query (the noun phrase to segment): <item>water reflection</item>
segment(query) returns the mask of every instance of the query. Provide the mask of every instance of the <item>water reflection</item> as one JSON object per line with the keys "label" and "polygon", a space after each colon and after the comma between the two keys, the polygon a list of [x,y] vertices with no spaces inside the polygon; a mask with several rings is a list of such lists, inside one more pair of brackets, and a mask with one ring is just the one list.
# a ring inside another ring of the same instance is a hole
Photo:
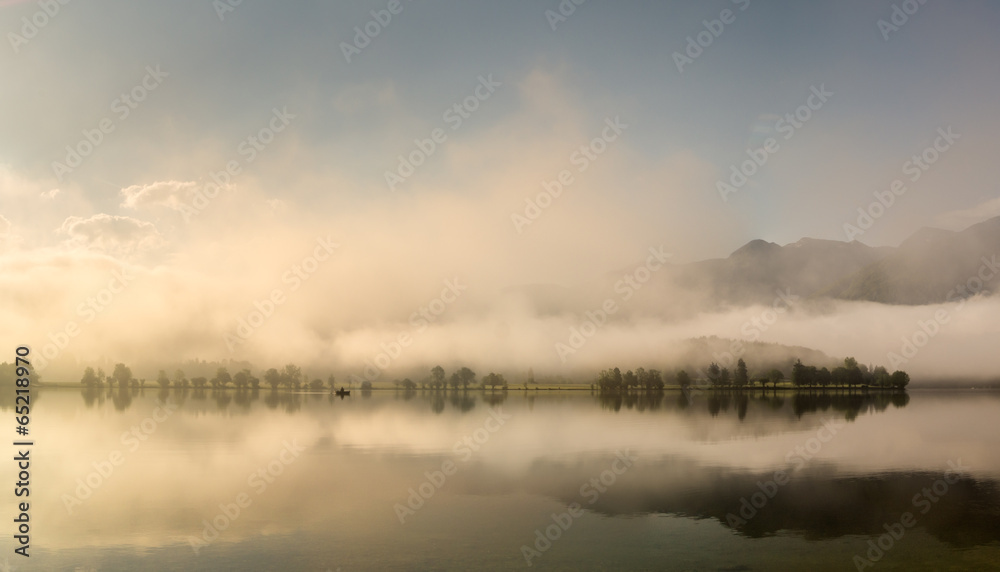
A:
{"label": "water reflection", "polygon": [[[507,400],[508,392],[504,391],[430,390],[405,389],[392,392],[393,399],[408,401],[417,398],[427,402],[431,411],[438,414],[444,412],[447,404],[453,409],[463,413],[472,411],[480,399],[488,406],[499,406]],[[220,413],[236,408],[248,413],[254,402],[261,400],[261,389],[234,389],[178,388],[174,389],[162,388],[156,392],[157,399],[164,402],[170,399],[181,405],[189,397],[197,401],[213,400]],[[351,398],[343,395],[336,395],[332,392],[291,392],[273,389],[264,391],[263,404],[270,409],[281,409],[290,414],[300,410],[304,399],[318,402],[324,399],[329,405]],[[100,407],[107,398],[111,399],[116,411],[123,412],[129,409],[135,396],[146,395],[143,389],[122,389],[82,388],[80,392],[86,408]],[[373,397],[373,389],[364,389],[360,391],[360,398],[369,399]],[[638,409],[643,410],[646,405],[640,405]],[[630,397],[632,404],[636,398]]]}
{"label": "water reflection", "polygon": [[[852,568],[851,557],[907,510],[917,516],[910,542],[951,558],[950,550],[1000,550],[1000,400],[993,394],[728,392],[634,392],[617,395],[565,392],[406,389],[361,391],[343,398],[328,393],[257,390],[96,388],[80,391],[48,391],[39,412],[39,440],[60,445],[60,454],[39,459],[38,517],[51,551],[99,545],[173,548],[172,568],[207,569],[213,560],[195,560],[184,540],[247,487],[247,476],[271,462],[284,441],[298,440],[306,450],[223,534],[224,541],[205,549],[209,555],[252,554],[266,538],[311,539],[300,558],[342,564],[350,553],[369,569],[394,567],[364,559],[378,553],[406,570],[407,554],[437,546],[437,556],[471,550],[441,563],[440,568],[467,568],[483,554],[501,555],[492,568],[507,569],[520,565],[518,547],[558,508],[577,501],[594,517],[566,536],[562,556],[545,554],[557,568],[594,568],[584,555],[609,549],[603,539],[630,537],[675,522],[668,550],[649,537],[619,556],[636,568],[654,568],[665,558],[688,553],[688,562],[764,569],[797,568],[795,560],[780,566],[766,560],[721,561],[716,553],[750,554],[741,543],[786,542],[791,554],[823,554],[840,569]],[[147,419],[161,402],[178,406],[93,494],[94,500],[68,513],[62,502],[111,450],[124,450],[119,435]],[[401,527],[392,509],[448,459],[460,466],[415,518]],[[624,449],[637,457],[636,463],[591,504],[581,497],[581,487],[604,474]],[[498,407],[511,418],[467,459],[455,456],[455,443],[475,433]],[[967,467],[923,513],[913,499],[945,478],[948,460],[960,460]],[[836,436],[798,464],[789,456],[829,423],[839,424]],[[447,550],[426,539],[451,538]],[[702,528],[679,529],[677,523],[700,523]],[[788,481],[771,486],[780,470]]]}
{"label": "water reflection", "polygon": [[[665,514],[698,519],[712,519],[739,534],[754,539],[782,533],[798,534],[809,540],[827,540],[852,535],[877,536],[885,532],[883,525],[899,521],[901,514],[908,511],[915,516],[918,526],[938,539],[956,547],[968,547],[1000,541],[1000,489],[996,480],[978,479],[962,473],[945,473],[949,466],[943,462],[941,471],[889,472],[858,476],[840,474],[835,467],[823,466],[787,471],[790,479],[784,484],[774,484],[775,471],[749,472],[702,465],[691,459],[675,457],[642,463],[641,470],[614,483],[587,508],[606,516],[613,517]],[[499,481],[484,474],[469,475],[470,479],[480,478],[494,486],[477,488],[478,494],[504,494],[519,490],[555,498],[567,504],[580,501],[580,485],[607,470],[610,459],[597,457],[568,464],[549,462],[536,462],[527,478]]]}
{"label": "water reflection", "polygon": [[[708,391],[699,395],[688,392],[665,393],[661,392],[643,392],[600,394],[596,398],[603,409],[618,412],[624,409],[639,412],[660,410],[666,402],[668,409],[684,410],[699,400],[710,416],[715,417],[733,412],[740,421],[745,420],[751,403],[775,410],[784,408],[787,399],[791,399],[792,410],[799,419],[806,414],[831,411],[841,414],[845,419],[854,420],[860,413],[885,411],[890,405],[897,408],[905,407],[909,403],[910,395],[904,392],[821,393],[798,393],[758,391]],[[666,395],[677,395],[672,400]]]}

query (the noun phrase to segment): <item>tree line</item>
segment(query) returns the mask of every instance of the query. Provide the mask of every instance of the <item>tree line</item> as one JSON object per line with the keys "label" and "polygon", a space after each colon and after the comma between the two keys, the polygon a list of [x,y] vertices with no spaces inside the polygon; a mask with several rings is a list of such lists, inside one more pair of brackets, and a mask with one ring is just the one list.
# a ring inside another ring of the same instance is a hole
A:
{"label": "tree line", "polygon": [[[168,376],[166,370],[160,370],[154,383],[162,388],[186,389],[191,388],[201,390],[210,387],[214,389],[226,389],[233,386],[236,390],[258,389],[262,388],[262,380],[254,375],[249,368],[244,368],[232,374],[224,367],[219,367],[213,377],[197,376],[189,379],[181,369],[176,370],[172,378]],[[294,390],[307,389],[316,390],[335,389],[336,377],[330,374],[326,382],[318,378],[308,381],[301,368],[293,364],[287,364],[282,369],[270,368],[263,373],[263,384],[274,390],[281,388]],[[131,387],[145,388],[147,380],[135,378],[129,367],[122,363],[117,363],[110,377],[100,368],[86,367],[80,383],[87,388],[116,387],[122,388]]]}
{"label": "tree line", "polygon": [[414,390],[418,388],[437,390],[446,390],[449,386],[454,390],[462,389],[467,390],[471,387],[488,388],[495,390],[499,387],[504,390],[508,389],[508,383],[502,374],[491,372],[479,380],[477,385],[477,374],[468,367],[462,367],[456,370],[449,376],[442,366],[438,365],[430,370],[430,375],[424,378],[418,383],[408,378],[401,380],[394,380],[393,384],[398,388],[409,390]]}
{"label": "tree line", "polygon": [[[791,367],[791,384],[796,387],[869,387],[902,390],[909,384],[910,376],[904,371],[895,371],[891,375],[883,365],[872,368],[858,362],[852,357],[847,357],[842,366],[835,367],[832,371],[826,367],[806,366],[798,359]],[[775,388],[786,379],[785,372],[776,368],[751,374],[743,358],[738,361],[734,372],[713,362],[705,369],[706,377],[699,379],[701,385],[713,388],[753,388],[756,383],[766,389],[768,382]],[[647,370],[640,368],[623,373],[617,368],[603,370],[598,374],[595,385],[602,392],[630,391],[639,389],[652,390],[662,390],[665,386],[663,375],[657,370]],[[683,368],[675,374],[675,383],[683,389],[688,389],[696,380]]]}

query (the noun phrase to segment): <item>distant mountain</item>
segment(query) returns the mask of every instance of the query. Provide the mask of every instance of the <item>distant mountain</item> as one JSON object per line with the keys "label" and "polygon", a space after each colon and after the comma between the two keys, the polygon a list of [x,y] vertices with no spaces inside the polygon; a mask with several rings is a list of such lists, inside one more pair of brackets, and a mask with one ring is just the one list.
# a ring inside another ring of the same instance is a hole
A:
{"label": "distant mountain", "polygon": [[[994,260],[1000,263],[1000,216],[958,232],[929,228],[919,230],[896,247],[871,247],[857,241],[847,242],[806,238],[784,246],[758,239],[749,242],[724,259],[713,259],[685,264],[668,264],[656,274],[651,285],[636,292],[637,296],[624,306],[618,317],[688,317],[699,312],[758,304],[771,304],[781,291],[804,298],[823,298],[905,305],[929,304],[974,294],[971,290],[963,294],[955,288],[962,284],[991,291],[1000,285],[1000,269],[991,267]],[[545,285],[508,288],[507,293],[517,293],[542,315],[570,313],[600,307],[603,299],[623,291],[616,288],[623,276],[639,265],[633,264],[607,275],[604,282],[573,288]],[[980,287],[976,281],[981,268],[984,276],[994,275]]]}
{"label": "distant mountain", "polygon": [[774,300],[777,291],[788,292],[804,298],[815,294],[877,262],[889,254],[891,249],[870,247],[858,242],[844,242],[806,238],[795,243],[783,246],[761,240],[751,241],[731,254],[728,258],[711,260],[673,267],[670,274],[674,287],[700,292],[706,302],[714,301],[725,305],[743,305],[757,303],[769,303]]}
{"label": "distant mountain", "polygon": [[808,238],[783,246],[760,240],[751,241],[725,259],[711,260],[675,267],[672,275],[675,286],[700,291],[706,299],[726,304],[768,303],[774,299],[776,290],[786,290],[803,297],[872,301],[886,304],[923,305],[968,296],[984,290],[991,291],[1000,284],[1000,269],[995,264],[1000,261],[1000,216],[958,232],[929,228],[919,230],[897,247],[870,247],[855,241],[850,243]]}
{"label": "distant mountain", "polygon": [[[890,304],[917,305],[943,302],[949,298],[964,297],[982,290],[993,290],[1000,282],[1000,268],[996,268],[995,262],[1000,262],[1000,216],[975,225],[961,232],[925,228],[916,233],[885,257],[846,277],[821,293],[826,296],[848,300],[862,300]],[[981,277],[990,279],[981,282],[979,277],[982,270]],[[959,286],[966,287],[964,295]]]}
{"label": "distant mountain", "polygon": [[[750,367],[752,374],[756,376],[776,368],[790,375],[793,363],[797,360],[809,365],[832,368],[843,364],[843,358],[834,358],[821,351],[801,346],[791,346],[771,343],[740,341],[713,336],[688,339],[680,342],[672,346],[669,361],[678,368],[686,370],[697,377],[703,368],[712,362],[718,362],[722,367],[735,368],[735,360],[743,358]],[[741,351],[736,355],[731,354],[735,341]]]}

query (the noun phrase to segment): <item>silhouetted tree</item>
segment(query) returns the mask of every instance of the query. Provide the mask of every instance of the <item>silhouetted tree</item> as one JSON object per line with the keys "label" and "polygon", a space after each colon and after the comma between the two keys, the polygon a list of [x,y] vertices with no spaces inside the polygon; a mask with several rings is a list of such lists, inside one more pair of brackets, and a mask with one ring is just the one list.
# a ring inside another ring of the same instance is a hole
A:
{"label": "silhouetted tree", "polygon": [[792,383],[796,386],[803,386],[808,384],[808,376],[807,369],[800,360],[796,360],[792,367]]}
{"label": "silhouetted tree", "polygon": [[99,380],[93,368],[88,366],[85,370],[81,380],[81,384],[89,388],[98,386]]}
{"label": "silhouetted tree", "polygon": [[431,369],[431,377],[432,387],[439,388],[444,386],[446,377],[445,370],[439,365]]}
{"label": "silhouetted tree", "polygon": [[117,383],[120,388],[125,388],[129,386],[133,378],[131,370],[122,363],[116,364],[111,378]]}
{"label": "silhouetted tree", "polygon": [[904,389],[909,384],[910,380],[910,376],[904,371],[895,371],[891,376],[890,380],[893,387],[897,389]]}
{"label": "silhouetted tree", "polygon": [[832,383],[832,374],[828,368],[825,367],[817,372],[816,379],[817,383],[824,388],[828,386]]}
{"label": "silhouetted tree", "polygon": [[778,389],[778,384],[785,380],[785,374],[779,369],[772,369],[770,373],[767,374],[767,379],[771,382],[771,386],[775,389]]}
{"label": "silhouetted tree", "polygon": [[476,373],[467,367],[462,367],[457,372],[463,388],[468,388],[470,384],[475,384]]}
{"label": "silhouetted tree", "polygon": [[483,378],[482,385],[485,387],[490,386],[492,390],[495,390],[497,386],[501,386],[506,389],[507,383],[502,374],[498,374],[491,372]]}
{"label": "silhouetted tree", "polygon": [[162,388],[166,388],[170,385],[170,381],[165,371],[161,369],[158,374],[157,380],[157,384]]}
{"label": "silhouetted tree", "polygon": [[239,371],[232,376],[232,380],[235,386],[238,390],[242,390],[246,389],[249,384],[250,373],[250,369],[244,369]]}
{"label": "silhouetted tree", "polygon": [[654,369],[648,371],[646,375],[646,386],[647,390],[662,390],[664,387],[664,382],[660,371]]}
{"label": "silhouetted tree", "polygon": [[282,382],[282,375],[274,368],[269,368],[264,374],[264,380],[274,391]]}
{"label": "silhouetted tree", "polygon": [[622,376],[620,371],[617,367],[612,370],[602,370],[598,376],[598,386],[601,391],[612,392],[621,390],[622,384]]}
{"label": "silhouetted tree", "polygon": [[716,362],[712,362],[708,368],[707,372],[709,379],[713,386],[717,386],[720,385],[720,375],[721,371],[720,367]]}
{"label": "silhouetted tree", "polygon": [[623,384],[626,391],[630,390],[638,385],[638,378],[632,370],[628,370],[622,377]]}
{"label": "silhouetted tree", "polygon": [[226,367],[219,367],[214,378],[212,379],[212,383],[213,387],[226,388],[229,383],[232,382],[232,378]]}
{"label": "silhouetted tree", "polygon": [[738,361],[735,375],[734,382],[737,387],[743,387],[749,384],[749,376],[747,367],[745,362],[741,357]]}
{"label": "silhouetted tree", "polygon": [[684,370],[680,370],[676,375],[677,384],[678,383],[682,389],[687,389],[691,383],[691,379],[688,373]]}
{"label": "silhouetted tree", "polygon": [[281,373],[281,381],[283,385],[290,388],[297,389],[301,386],[302,380],[302,373],[301,368],[291,363],[286,365]]}

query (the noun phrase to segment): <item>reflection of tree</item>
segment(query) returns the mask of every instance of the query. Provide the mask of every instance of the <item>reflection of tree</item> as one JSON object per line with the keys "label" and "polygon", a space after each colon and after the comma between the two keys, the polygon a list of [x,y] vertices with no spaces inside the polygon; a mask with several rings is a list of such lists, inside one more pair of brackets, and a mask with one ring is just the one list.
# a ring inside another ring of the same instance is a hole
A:
{"label": "reflection of tree", "polygon": [[124,411],[130,407],[132,403],[132,395],[127,385],[120,385],[119,387],[112,391],[112,400],[115,410],[120,411]]}
{"label": "reflection of tree", "polygon": [[475,406],[475,398],[462,391],[461,393],[452,393],[450,396],[449,401],[452,407],[464,413],[472,410]]}
{"label": "reflection of tree", "polygon": [[245,391],[237,391],[233,397],[234,404],[238,406],[245,411],[249,411],[251,405],[252,399],[252,393]]}
{"label": "reflection of tree", "polygon": [[190,391],[187,384],[187,380],[183,380],[185,381],[184,385],[180,386],[175,386],[173,391],[174,395],[173,398],[176,403],[181,404],[185,403],[188,395]]}
{"label": "reflection of tree", "polygon": [[716,417],[719,413],[721,409],[721,399],[718,392],[712,392],[708,400],[708,411],[712,417]]}
{"label": "reflection of tree", "polygon": [[656,410],[662,407],[664,396],[663,392],[655,391],[642,391],[638,392],[601,392],[596,395],[596,399],[603,409],[615,411],[620,411],[623,406],[627,409],[642,412],[648,410]]}
{"label": "reflection of tree", "polygon": [[432,411],[436,414],[442,413],[445,407],[445,399],[440,393],[436,392],[431,396],[431,407]]}
{"label": "reflection of tree", "polygon": [[282,396],[282,400],[284,407],[286,413],[293,413],[300,410],[302,406],[301,394],[297,393],[284,393]]}
{"label": "reflection of tree", "polygon": [[598,399],[603,409],[609,410],[617,412],[621,410],[623,400],[621,393],[603,393],[599,394]]}
{"label": "reflection of tree", "polygon": [[103,392],[101,390],[91,387],[87,387],[81,391],[85,406],[88,408],[92,408],[95,404],[95,403],[100,404],[104,402]]}
{"label": "reflection of tree", "polygon": [[216,403],[217,407],[220,411],[224,411],[228,406],[232,400],[232,398],[228,391],[221,390],[212,390],[212,396]]}

